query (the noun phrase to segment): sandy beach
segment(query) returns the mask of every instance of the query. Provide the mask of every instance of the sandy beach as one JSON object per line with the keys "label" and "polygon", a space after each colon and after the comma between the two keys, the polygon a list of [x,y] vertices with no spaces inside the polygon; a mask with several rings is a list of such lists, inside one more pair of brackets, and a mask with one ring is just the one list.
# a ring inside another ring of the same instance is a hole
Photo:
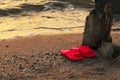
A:
{"label": "sandy beach", "polygon": [[[31,0],[6,0],[2,1],[0,0],[0,80],[120,80],[120,57],[118,56],[117,58],[110,60],[103,57],[91,58],[92,59],[86,58],[82,61],[71,61],[69,60],[65,57],[60,54],[60,50],[63,49],[71,49],[72,47],[81,46],[82,39],[84,28],[85,19],[86,17],[94,6],[93,2],[86,2],[89,0],[81,0],[81,2],[80,2],[82,6],[78,6],[77,3],[73,4],[70,4],[74,2],[75,1],[68,2],[70,1],[66,0],[66,2],[61,2],[54,0],[39,0],[35,1]],[[114,20],[112,29],[111,34],[113,40],[113,44],[118,45],[120,45],[120,17],[119,13],[114,15]]]}

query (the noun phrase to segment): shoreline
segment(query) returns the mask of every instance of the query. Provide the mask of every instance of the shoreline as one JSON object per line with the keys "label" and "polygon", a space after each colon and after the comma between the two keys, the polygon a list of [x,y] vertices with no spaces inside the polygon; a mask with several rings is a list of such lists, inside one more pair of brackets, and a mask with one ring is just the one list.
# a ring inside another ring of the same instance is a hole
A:
{"label": "shoreline", "polygon": [[[83,37],[82,33],[75,33],[73,34],[67,34],[51,35],[38,35],[26,37],[21,37],[13,39],[6,39],[0,40],[0,54],[21,54],[30,55],[34,53],[35,53],[35,54],[40,52],[41,53],[54,51],[52,52],[57,51],[58,51],[62,49],[68,49],[76,46],[80,46],[82,41],[82,35]],[[113,41],[113,43],[118,44],[119,44],[120,38],[119,39],[120,33],[112,32],[111,34]]]}

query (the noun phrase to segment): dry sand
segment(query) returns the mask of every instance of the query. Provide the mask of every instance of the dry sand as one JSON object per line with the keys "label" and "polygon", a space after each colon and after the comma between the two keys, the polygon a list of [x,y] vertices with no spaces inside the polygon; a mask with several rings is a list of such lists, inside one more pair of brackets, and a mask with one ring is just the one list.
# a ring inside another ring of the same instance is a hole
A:
{"label": "dry sand", "polygon": [[[16,39],[2,40],[0,42],[0,80],[81,80],[119,80],[120,78],[120,59],[118,56],[116,59],[110,60],[106,59],[103,57],[99,57],[91,59],[85,59],[82,61],[71,61],[61,55],[59,51],[62,49],[69,49],[76,46],[81,46],[82,34],[63,34],[61,35],[44,35],[46,36],[40,35],[36,35],[36,36],[20,38]],[[118,44],[119,44],[120,38],[120,33],[114,33],[116,32],[112,33],[113,41],[113,43]]]}

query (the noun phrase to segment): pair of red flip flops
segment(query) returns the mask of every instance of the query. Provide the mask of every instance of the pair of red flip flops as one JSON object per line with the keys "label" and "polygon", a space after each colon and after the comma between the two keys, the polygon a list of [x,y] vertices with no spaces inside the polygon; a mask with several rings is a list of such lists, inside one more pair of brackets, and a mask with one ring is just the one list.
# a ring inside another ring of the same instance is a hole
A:
{"label": "pair of red flip flops", "polygon": [[62,50],[60,51],[62,55],[63,55],[69,59],[72,60],[82,60],[86,57],[87,58],[92,58],[96,56],[95,52],[88,46],[86,45],[84,46],[82,46],[73,48],[70,50],[66,49],[68,50]]}

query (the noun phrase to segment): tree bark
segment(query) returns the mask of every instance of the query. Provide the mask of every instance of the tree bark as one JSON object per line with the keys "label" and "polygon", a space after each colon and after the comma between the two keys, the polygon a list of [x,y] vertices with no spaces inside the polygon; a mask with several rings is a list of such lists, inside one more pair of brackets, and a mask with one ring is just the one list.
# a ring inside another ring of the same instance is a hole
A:
{"label": "tree bark", "polygon": [[82,45],[87,45],[94,49],[98,49],[97,48],[99,44],[100,46],[101,42],[112,42],[112,37],[111,39],[110,33],[112,25],[112,5],[106,0],[95,0],[95,9],[90,12],[90,13],[86,18],[85,28],[83,36]]}

